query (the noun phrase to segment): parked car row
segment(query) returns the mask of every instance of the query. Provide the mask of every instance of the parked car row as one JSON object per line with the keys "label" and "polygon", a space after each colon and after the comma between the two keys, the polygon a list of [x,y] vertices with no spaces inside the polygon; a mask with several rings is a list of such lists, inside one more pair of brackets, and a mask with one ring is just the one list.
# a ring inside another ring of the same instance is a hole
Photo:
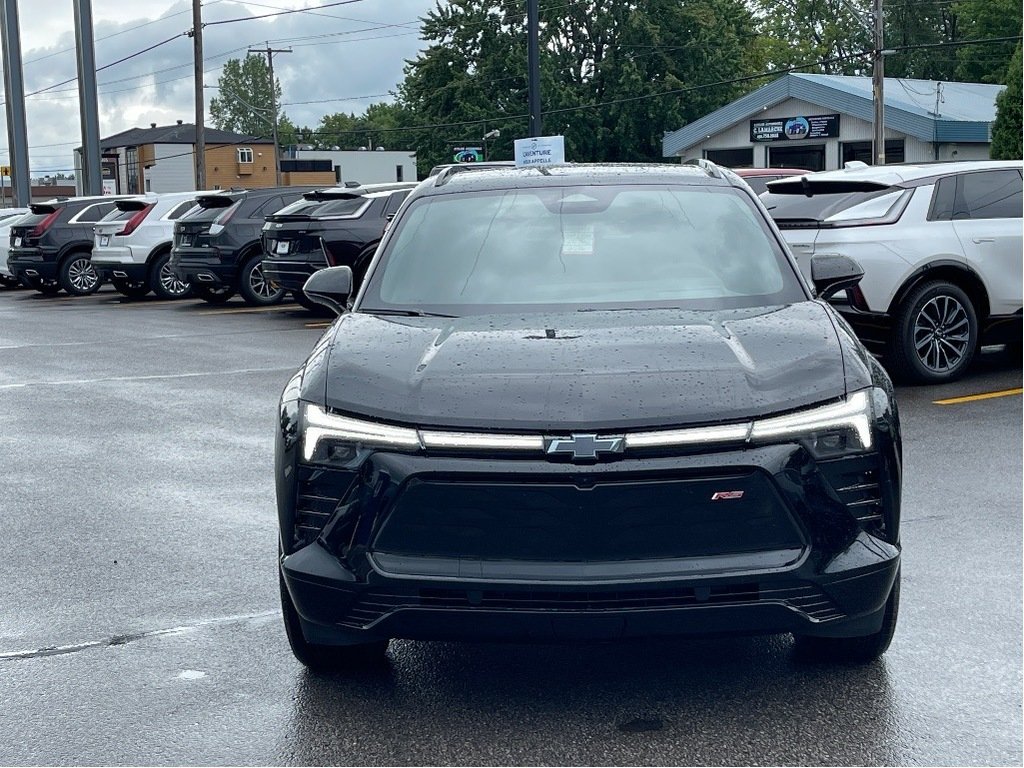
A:
{"label": "parked car row", "polygon": [[[760,198],[810,281],[812,256],[838,254],[853,258],[866,270],[862,282],[830,299],[858,335],[900,380],[924,383],[951,381],[963,373],[982,344],[1006,344],[1019,353],[1022,330],[1022,162],[974,161],[881,166],[850,163],[841,171],[812,173],[795,169],[740,169],[736,171]],[[312,311],[323,311],[301,291],[311,274],[328,266],[350,266],[358,287],[387,226],[416,184],[412,182],[320,189],[294,187],[121,197],[59,199],[0,213],[0,284],[22,284],[44,293],[89,294],[107,280],[123,295],[136,298],[151,292],[164,299],[193,296],[219,304],[238,294],[250,305],[272,305],[290,295]],[[439,167],[430,177],[511,166],[508,162]]]}
{"label": "parked car row", "polygon": [[[362,276],[388,221],[415,183],[320,189],[297,187],[175,193],[142,196],[65,198],[32,205],[29,209],[11,209],[0,216],[0,228],[8,229],[0,255],[0,278],[7,287],[19,284],[47,294],[89,295],[107,281],[122,295],[136,299],[152,292],[164,300],[194,296],[211,303],[223,303],[238,294],[250,305],[270,305],[291,294],[312,308],[300,290],[306,278],[319,268],[345,263]],[[265,265],[271,268],[272,277],[265,276]]]}

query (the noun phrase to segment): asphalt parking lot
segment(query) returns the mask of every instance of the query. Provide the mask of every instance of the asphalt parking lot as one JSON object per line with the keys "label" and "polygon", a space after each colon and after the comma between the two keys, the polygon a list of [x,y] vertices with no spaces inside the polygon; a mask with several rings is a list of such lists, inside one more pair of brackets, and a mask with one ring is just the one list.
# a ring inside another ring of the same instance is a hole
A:
{"label": "asphalt parking lot", "polygon": [[0,559],[0,764],[864,764],[1021,764],[1022,540],[1021,371],[999,353],[983,355],[966,379],[949,386],[900,390],[905,437],[903,596],[897,637],[884,659],[866,667],[839,668],[796,662],[788,638],[713,638],[589,645],[494,645],[393,642],[385,669],[344,677],[311,676],[291,657],[280,621],[275,568],[276,535],[272,469],[275,406],[281,389],[327,324],[292,304],[258,310],[233,302],[218,308],[195,302],[127,301],[106,289],[87,298],[46,298],[27,291],[0,291]]}

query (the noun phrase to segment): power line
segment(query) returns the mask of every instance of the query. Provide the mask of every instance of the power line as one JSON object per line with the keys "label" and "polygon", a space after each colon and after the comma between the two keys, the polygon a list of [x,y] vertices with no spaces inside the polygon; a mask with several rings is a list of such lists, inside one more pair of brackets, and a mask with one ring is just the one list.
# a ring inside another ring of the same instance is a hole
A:
{"label": "power line", "polygon": [[[304,12],[311,9],[288,9],[266,14],[235,18],[209,22],[204,23],[204,27],[269,18]],[[336,0],[338,1],[318,6],[314,10],[319,10],[328,8],[349,5],[364,1],[362,0]]]}

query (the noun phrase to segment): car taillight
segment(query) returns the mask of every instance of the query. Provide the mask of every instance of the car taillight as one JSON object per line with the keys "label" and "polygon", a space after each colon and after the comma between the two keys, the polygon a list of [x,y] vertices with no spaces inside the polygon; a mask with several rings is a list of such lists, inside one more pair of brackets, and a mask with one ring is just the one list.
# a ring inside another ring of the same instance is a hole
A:
{"label": "car taillight", "polygon": [[132,215],[118,235],[130,235],[141,223],[152,209],[154,204],[150,203]]}
{"label": "car taillight", "polygon": [[45,232],[56,220],[60,213],[60,209],[57,209],[46,216],[43,220],[38,223],[28,236],[35,238],[41,237]]}

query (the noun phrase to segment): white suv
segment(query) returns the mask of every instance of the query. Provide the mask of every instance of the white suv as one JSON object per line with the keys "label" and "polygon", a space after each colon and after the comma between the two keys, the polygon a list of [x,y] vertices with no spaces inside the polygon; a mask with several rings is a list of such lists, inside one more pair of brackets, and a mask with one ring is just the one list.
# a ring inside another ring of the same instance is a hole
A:
{"label": "white suv", "polygon": [[936,383],[954,380],[966,370],[980,344],[1007,344],[1019,349],[1022,330],[1022,165],[1021,161],[977,161],[872,167],[850,163],[846,169],[771,182],[762,199],[808,278],[813,254],[839,253],[857,260],[866,272],[859,285],[834,302],[869,349],[882,355],[893,374],[906,381]]}
{"label": "white suv", "polygon": [[11,274],[7,264],[10,241],[10,229],[13,223],[30,212],[29,208],[6,208],[0,210],[0,286],[9,287],[16,287],[18,282]]}
{"label": "white suv", "polygon": [[128,297],[142,297],[152,290],[159,298],[170,299],[187,297],[192,292],[189,284],[182,281],[167,267],[173,238],[174,222],[194,206],[198,192],[180,192],[151,195],[117,201],[116,208],[94,226],[94,241],[91,259],[93,266],[102,279],[108,279],[117,291]]}

